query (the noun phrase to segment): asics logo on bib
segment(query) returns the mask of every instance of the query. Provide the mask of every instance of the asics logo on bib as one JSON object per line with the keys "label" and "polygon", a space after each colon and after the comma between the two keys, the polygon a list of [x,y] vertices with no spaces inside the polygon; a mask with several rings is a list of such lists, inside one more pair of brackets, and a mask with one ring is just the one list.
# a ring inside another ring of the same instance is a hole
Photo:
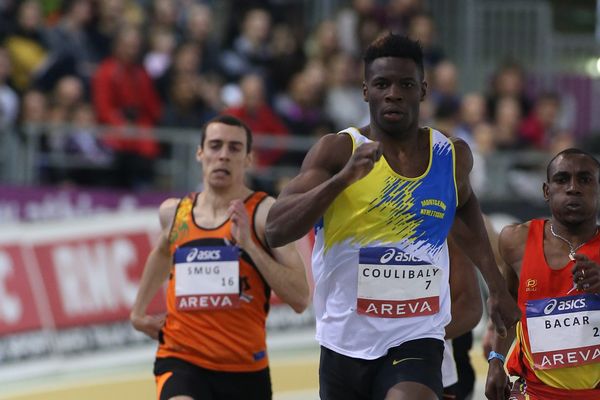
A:
{"label": "asics logo on bib", "polygon": [[545,306],[544,310],[544,314],[550,314],[555,308],[557,304],[557,300],[553,299]]}
{"label": "asics logo on bib", "polygon": [[579,309],[586,307],[585,298],[577,298],[579,299],[564,300],[559,302],[555,299],[550,300],[548,304],[545,306],[543,311],[545,315],[552,313],[556,309],[560,311]]}
{"label": "asics logo on bib", "polygon": [[410,254],[398,251],[392,247],[384,252],[380,259],[380,264],[387,264],[390,260],[394,259],[394,261],[399,262],[416,261],[420,261],[419,259]]}
{"label": "asics logo on bib", "polygon": [[187,262],[199,261],[212,260],[217,260],[221,259],[221,250],[201,250],[194,248],[187,254],[186,259]]}

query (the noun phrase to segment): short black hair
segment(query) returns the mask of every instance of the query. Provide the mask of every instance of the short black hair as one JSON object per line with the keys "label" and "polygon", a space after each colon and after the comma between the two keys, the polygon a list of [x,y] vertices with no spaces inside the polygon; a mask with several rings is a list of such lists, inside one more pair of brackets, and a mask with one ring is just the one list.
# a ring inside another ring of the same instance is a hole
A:
{"label": "short black hair", "polygon": [[560,152],[550,160],[547,166],[547,181],[550,182],[550,168],[556,159],[562,156],[575,155],[581,155],[590,158],[594,163],[599,173],[600,178],[600,163],[595,156],[590,153],[580,149],[576,148],[569,148]]}
{"label": "short black hair", "polygon": [[252,149],[252,133],[249,127],[243,122],[239,119],[233,116],[225,114],[217,116],[206,122],[203,126],[201,130],[201,136],[200,147],[203,148],[206,136],[206,131],[209,125],[215,123],[222,123],[226,125],[232,126],[236,126],[241,128],[245,131],[247,140],[246,149],[247,153],[250,153]]}
{"label": "short black hair", "polygon": [[407,36],[389,33],[374,40],[365,50],[363,58],[365,70],[365,77],[368,66],[376,59],[386,57],[391,57],[412,59],[418,67],[420,74],[422,80],[424,77],[424,73],[423,50],[419,42]]}

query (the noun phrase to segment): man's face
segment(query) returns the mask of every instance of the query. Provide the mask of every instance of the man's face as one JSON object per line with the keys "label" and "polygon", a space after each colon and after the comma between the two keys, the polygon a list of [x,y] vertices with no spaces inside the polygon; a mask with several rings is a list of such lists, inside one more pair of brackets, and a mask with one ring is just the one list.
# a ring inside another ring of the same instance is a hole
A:
{"label": "man's face", "polygon": [[548,201],[552,214],[557,220],[566,224],[577,224],[591,219],[595,220],[598,211],[600,188],[598,167],[588,156],[579,154],[568,154],[556,158],[550,167],[549,182],[543,184],[544,198]]}
{"label": "man's face", "polygon": [[241,127],[228,125],[218,122],[207,125],[203,146],[198,148],[197,159],[202,163],[204,183],[214,189],[220,189],[227,188],[236,184],[243,184],[245,169],[251,165],[251,156],[247,152],[247,139],[245,130]]}
{"label": "man's face", "polygon": [[426,92],[426,84],[421,78],[418,67],[412,59],[391,57],[376,58],[367,68],[363,85],[363,93],[365,101],[369,103],[371,122],[388,134],[394,136],[418,124],[419,108],[420,102],[424,99]]}
{"label": "man's face", "polygon": [[127,63],[132,63],[136,61],[141,49],[141,37],[138,31],[133,29],[129,29],[125,32],[124,32],[117,38],[118,42],[116,48],[116,55],[122,62]]}

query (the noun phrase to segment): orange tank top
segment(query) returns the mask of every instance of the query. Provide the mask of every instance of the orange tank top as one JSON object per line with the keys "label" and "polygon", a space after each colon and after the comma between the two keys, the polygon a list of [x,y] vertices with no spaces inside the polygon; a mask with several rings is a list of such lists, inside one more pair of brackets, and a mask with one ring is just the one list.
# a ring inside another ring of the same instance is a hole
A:
{"label": "orange tank top", "polygon": [[[546,261],[543,245],[545,220],[531,220],[524,256],[522,262],[518,295],[518,302],[522,315],[521,319],[517,325],[517,338],[516,343],[507,363],[508,374],[520,376],[526,380],[528,393],[535,399],[600,399],[600,390],[595,389],[600,383],[600,337],[595,337],[597,328],[594,322],[599,314],[600,296],[587,294],[579,291],[568,292],[573,288],[572,272],[573,260],[559,270],[551,269]],[[577,250],[600,264],[600,237],[596,236]]]}
{"label": "orange tank top", "polygon": [[[192,211],[199,193],[193,193],[180,200],[169,237],[172,263],[167,290],[167,318],[161,334],[157,357],[175,357],[211,370],[236,372],[258,371],[268,366],[265,325],[269,308],[270,288],[249,256],[242,250],[232,244],[231,223],[229,219],[217,228],[209,229],[198,226],[194,220]],[[246,199],[244,203],[249,216],[253,241],[267,251],[256,234],[254,220],[257,207],[268,196],[265,192],[255,192]]]}

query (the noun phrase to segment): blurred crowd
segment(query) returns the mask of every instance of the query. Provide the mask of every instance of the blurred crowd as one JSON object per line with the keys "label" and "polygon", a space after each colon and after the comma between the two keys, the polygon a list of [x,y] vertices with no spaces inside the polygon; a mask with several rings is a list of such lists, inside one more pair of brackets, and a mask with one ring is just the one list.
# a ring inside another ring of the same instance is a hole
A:
{"label": "blurred crowd", "polygon": [[[84,184],[104,184],[127,188],[143,188],[151,185],[157,160],[170,150],[155,139],[151,127],[196,129],[218,113],[229,113],[245,121],[257,135],[297,136],[314,138],[352,126],[361,126],[369,121],[368,108],[362,97],[362,49],[384,31],[406,34],[421,41],[426,57],[426,78],[429,84],[428,96],[421,110],[422,123],[466,140],[480,159],[498,151],[529,149],[554,152],[574,144],[572,115],[557,92],[530,93],[527,89],[527,73],[513,60],[499,66],[495,74],[479,92],[462,93],[456,63],[445,54],[443,40],[436,35],[436,24],[421,0],[349,0],[329,18],[310,28],[305,22],[303,2],[279,1],[119,0],[13,0],[0,3],[0,124],[21,127],[45,123],[70,126],[68,134],[53,135],[50,127],[39,147],[78,155],[98,169],[66,176],[48,167],[43,178],[50,184],[67,179]],[[300,164],[303,154],[290,154],[278,148],[256,153],[257,168]],[[98,138],[93,132],[96,125],[115,127]],[[100,170],[111,171],[101,178]]]}

